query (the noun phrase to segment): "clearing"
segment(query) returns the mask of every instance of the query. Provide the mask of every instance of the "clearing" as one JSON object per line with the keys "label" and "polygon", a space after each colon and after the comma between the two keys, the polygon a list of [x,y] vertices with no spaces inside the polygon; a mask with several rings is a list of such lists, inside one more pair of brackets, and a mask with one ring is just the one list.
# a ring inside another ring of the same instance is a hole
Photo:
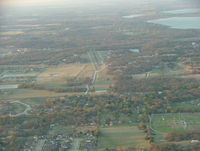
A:
{"label": "clearing", "polygon": [[158,132],[163,133],[171,131],[178,131],[189,130],[193,130],[197,128],[200,128],[200,118],[199,120],[200,113],[168,113],[166,114],[153,114],[151,117],[151,127]]}
{"label": "clearing", "polygon": [[145,140],[144,138],[145,136],[146,135],[135,126],[119,126],[117,127],[112,127],[104,128],[100,128],[100,134],[98,143],[97,150],[100,151],[104,150],[105,148],[109,148],[126,147],[133,147],[142,148],[146,148],[148,144]]}

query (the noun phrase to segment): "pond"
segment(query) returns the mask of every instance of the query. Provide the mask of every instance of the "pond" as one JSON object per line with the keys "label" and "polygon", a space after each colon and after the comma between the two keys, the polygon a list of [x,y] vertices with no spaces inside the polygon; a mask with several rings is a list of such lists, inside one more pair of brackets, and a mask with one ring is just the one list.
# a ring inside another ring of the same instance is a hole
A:
{"label": "pond", "polygon": [[18,85],[16,84],[14,85],[0,85],[0,89],[14,89],[18,88]]}
{"label": "pond", "polygon": [[178,9],[180,10],[176,10],[164,11],[164,13],[173,14],[182,14],[195,13],[200,13],[200,9]]}
{"label": "pond", "polygon": [[146,21],[149,23],[159,24],[163,25],[168,26],[171,28],[180,29],[200,29],[200,17],[172,17],[168,18],[165,18],[152,20]]}
{"label": "pond", "polygon": [[129,49],[130,52],[134,52],[139,53],[141,51],[138,49]]}
{"label": "pond", "polygon": [[97,90],[94,92],[99,93],[106,93],[108,91],[106,90]]}

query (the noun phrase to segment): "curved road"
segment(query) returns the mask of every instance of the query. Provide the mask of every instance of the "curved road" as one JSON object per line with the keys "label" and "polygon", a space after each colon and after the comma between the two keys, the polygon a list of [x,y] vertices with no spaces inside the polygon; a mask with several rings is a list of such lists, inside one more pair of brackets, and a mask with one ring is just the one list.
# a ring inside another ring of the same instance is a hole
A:
{"label": "curved road", "polygon": [[18,101],[14,101],[10,103],[18,103],[25,106],[27,108],[22,112],[14,115],[10,114],[11,117],[15,117],[23,115],[28,115],[28,111],[32,110],[31,109],[31,106],[22,102]]}

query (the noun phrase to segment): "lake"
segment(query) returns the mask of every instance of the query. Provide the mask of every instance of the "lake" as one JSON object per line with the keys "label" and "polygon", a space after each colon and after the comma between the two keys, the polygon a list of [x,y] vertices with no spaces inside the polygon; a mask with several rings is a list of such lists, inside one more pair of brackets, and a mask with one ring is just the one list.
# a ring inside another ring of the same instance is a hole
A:
{"label": "lake", "polygon": [[26,73],[24,74],[9,74],[3,75],[3,78],[10,78],[23,77],[33,77],[37,75],[33,73]]}
{"label": "lake", "polygon": [[181,10],[176,10],[164,11],[164,13],[173,14],[182,14],[195,13],[200,13],[200,9],[179,9]]}
{"label": "lake", "polygon": [[139,53],[141,51],[138,49],[129,49],[130,52],[134,52]]}
{"label": "lake", "polygon": [[129,18],[134,18],[139,17],[144,15],[140,14],[131,14],[133,15],[122,16],[122,18],[131,19]]}
{"label": "lake", "polygon": [[169,18],[165,18],[152,20],[146,21],[149,23],[159,24],[167,26],[171,28],[180,29],[200,29],[200,17],[171,17]]}
{"label": "lake", "polygon": [[17,83],[16,85],[0,85],[0,89],[14,89],[18,88],[18,87]]}

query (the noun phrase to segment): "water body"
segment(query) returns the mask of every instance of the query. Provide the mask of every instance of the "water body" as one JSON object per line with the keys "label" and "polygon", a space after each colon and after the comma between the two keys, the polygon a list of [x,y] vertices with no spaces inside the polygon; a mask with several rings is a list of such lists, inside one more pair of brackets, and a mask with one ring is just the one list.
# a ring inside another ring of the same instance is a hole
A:
{"label": "water body", "polygon": [[94,92],[98,93],[104,93],[108,91],[106,90],[98,90]]}
{"label": "water body", "polygon": [[10,78],[23,77],[33,77],[37,75],[32,73],[28,73],[26,74],[9,74],[3,75],[3,78]]}
{"label": "water body", "polygon": [[179,9],[181,10],[176,10],[164,11],[164,13],[173,14],[182,14],[195,13],[200,13],[200,9]]}
{"label": "water body", "polygon": [[170,17],[172,18],[168,18],[158,19],[146,21],[149,23],[152,23],[159,24],[167,26],[171,28],[180,29],[200,29],[200,17]]}
{"label": "water body", "polygon": [[138,49],[129,49],[130,52],[134,52],[139,53],[141,51]]}
{"label": "water body", "polygon": [[16,85],[0,85],[0,89],[14,89],[18,88],[18,87],[17,83]]}
{"label": "water body", "polygon": [[129,18],[134,18],[139,17],[144,15],[140,14],[131,14],[133,15],[122,16],[122,18],[131,19]]}

